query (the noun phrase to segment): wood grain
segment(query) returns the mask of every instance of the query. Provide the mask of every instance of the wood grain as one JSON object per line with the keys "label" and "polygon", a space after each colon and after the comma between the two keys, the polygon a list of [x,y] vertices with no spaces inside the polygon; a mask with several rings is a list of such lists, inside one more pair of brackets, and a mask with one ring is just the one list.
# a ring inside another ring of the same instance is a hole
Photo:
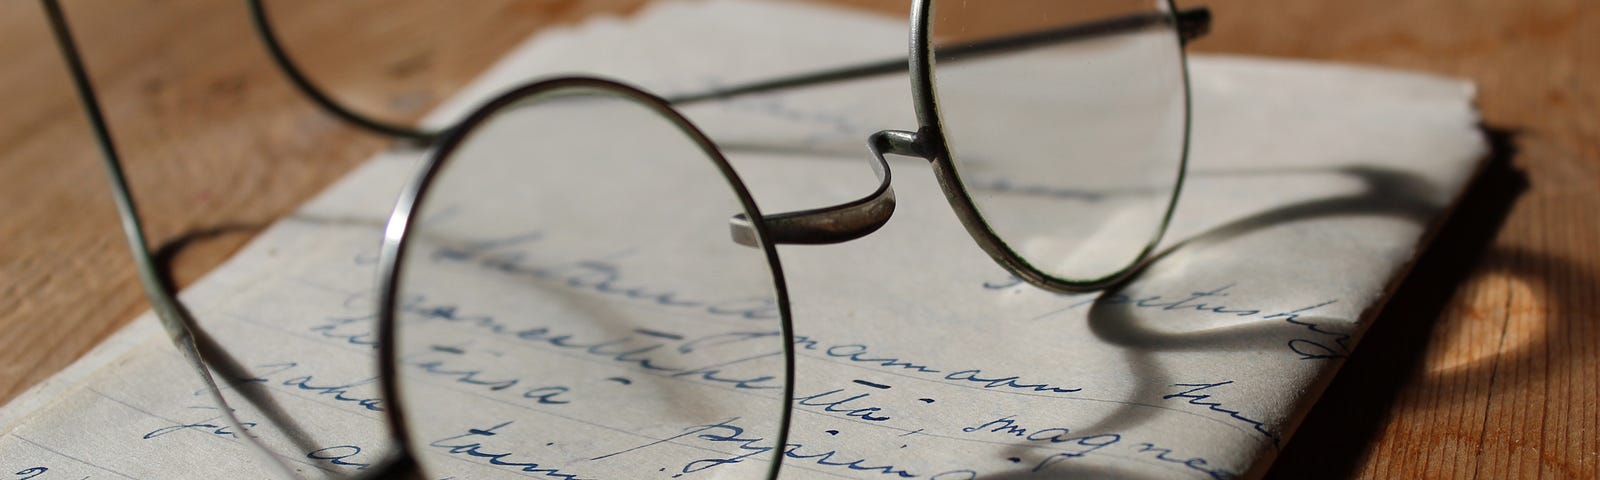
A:
{"label": "wood grain", "polygon": [[[1476,81],[1484,124],[1504,132],[1499,164],[1477,186],[1374,326],[1270,472],[1273,477],[1454,478],[1600,478],[1600,213],[1600,5],[1590,0],[1343,0],[1339,1],[1215,0],[1213,35],[1193,45],[1195,50],[1356,62],[1466,77]],[[242,4],[209,0],[69,0],[65,1],[156,244],[177,245],[177,277],[186,284],[219,264],[254,234],[385,146],[387,141],[351,129],[324,115],[290,89],[252,37]],[[36,2],[0,2],[0,91],[10,93],[0,113],[0,352],[0,401],[7,400],[65,366],[147,307],[136,284],[87,128]],[[319,81],[361,110],[402,121],[415,119],[534,30],[604,12],[626,14],[645,0],[340,1],[273,1],[289,45]],[[834,2],[900,16],[905,0],[840,0]]]}

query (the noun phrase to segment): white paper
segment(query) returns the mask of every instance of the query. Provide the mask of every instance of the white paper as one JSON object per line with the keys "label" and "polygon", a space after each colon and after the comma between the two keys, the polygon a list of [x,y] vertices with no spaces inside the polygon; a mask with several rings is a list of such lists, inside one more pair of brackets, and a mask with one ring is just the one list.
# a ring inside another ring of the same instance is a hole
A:
{"label": "white paper", "polygon": [[[887,227],[860,240],[829,247],[780,247],[800,342],[799,400],[783,478],[1232,478],[1260,476],[1422,246],[1426,234],[1462,190],[1485,154],[1468,84],[1456,80],[1358,67],[1213,56],[1190,57],[1194,118],[1189,177],[1158,261],[1123,290],[1092,295],[1056,295],[1016,282],[980,251],[961,227],[922,160],[892,160],[899,209]],[[279,224],[183,295],[190,308],[296,421],[268,428],[263,411],[233,396],[233,404],[283,460],[309,477],[338,476],[377,458],[384,449],[379,396],[370,379],[370,354],[349,319],[371,315],[372,257],[398,187],[416,171],[417,154],[382,154]],[[606,19],[537,36],[430,118],[435,125],[457,118],[479,99],[519,82],[557,72],[598,72],[663,92],[678,92],[904,54],[904,25],[897,20],[802,5],[728,0],[661,5],[626,21]],[[129,336],[8,407],[0,443],[0,471],[37,473],[39,478],[256,478],[266,473],[220,423],[186,367],[147,315]],[[587,394],[610,384],[566,385],[572,405],[538,405],[539,379],[527,376],[505,389],[412,373],[440,406],[418,448],[433,478],[612,477],[609,468],[655,462],[660,478],[747,478],[760,473],[758,462],[720,463],[772,443],[732,441],[725,428],[665,416],[646,429],[637,418],[595,411],[627,398]],[[915,126],[906,78],[889,77],[684,109],[727,153],[766,213],[850,200],[872,189],[864,135]],[[544,440],[572,447],[541,458],[547,471],[528,473],[462,452],[468,439],[508,453]],[[465,281],[440,280],[426,289],[465,311],[523,308],[511,300],[476,299]],[[496,436],[448,437],[438,432],[492,429]],[[498,339],[463,343],[474,354]],[[505,176],[557,174],[508,168]],[[612,364],[620,376],[645,374]],[[444,328],[436,341],[455,346]]]}

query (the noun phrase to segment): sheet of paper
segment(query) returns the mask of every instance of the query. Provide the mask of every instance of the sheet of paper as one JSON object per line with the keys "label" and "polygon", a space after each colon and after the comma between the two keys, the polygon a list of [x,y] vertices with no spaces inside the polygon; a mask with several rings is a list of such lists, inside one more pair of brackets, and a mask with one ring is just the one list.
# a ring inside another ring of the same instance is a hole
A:
{"label": "sheet of paper", "polygon": [[[867,238],[835,246],[779,248],[797,328],[800,359],[793,435],[787,448],[785,478],[1240,478],[1260,475],[1311,405],[1485,155],[1469,84],[1449,79],[1355,67],[1196,55],[1190,58],[1195,110],[1190,176],[1158,261],[1124,289],[1092,295],[1056,295],[1016,282],[976,247],[951,212],[924,161],[893,160],[899,207],[891,223]],[[418,448],[432,478],[623,478],[619,469],[650,465],[656,478],[752,478],[761,468],[748,455],[775,447],[770,439],[732,434],[736,422],[760,419],[710,415],[777,398],[757,380],[741,385],[700,374],[681,343],[749,328],[669,324],[664,337],[608,336],[584,326],[523,318],[586,308],[493,295],[494,284],[471,284],[472,275],[492,264],[503,274],[552,245],[622,253],[583,263],[621,270],[680,239],[642,238],[637,245],[521,242],[516,228],[493,235],[441,241],[431,253],[495,254],[440,267],[443,276],[414,284],[410,316],[433,322],[425,340],[477,362],[470,367],[418,360],[405,367],[428,400]],[[312,478],[337,477],[376,460],[384,450],[380,398],[370,377],[373,259],[383,221],[401,184],[416,172],[417,153],[382,154],[262,236],[183,296],[190,307],[248,375],[240,387],[264,390],[273,401],[264,407],[231,397],[240,415],[282,460]],[[435,125],[460,116],[478,100],[523,80],[561,72],[600,72],[662,92],[685,92],[808,69],[904,55],[903,21],[796,4],[723,0],[659,5],[629,20],[605,19],[535,37],[430,118]],[[143,318],[117,341],[5,410],[0,469],[22,478],[258,478],[265,472],[217,416],[169,343]],[[878,129],[915,127],[906,78],[888,77],[684,109],[728,154],[763,210],[773,212],[847,201],[872,188],[864,138]],[[626,272],[632,289],[596,289],[594,277],[530,275],[591,297],[671,289],[678,299],[739,299],[755,281],[702,290],[651,275],[697,261]],[[690,391],[691,403],[645,419],[618,407],[658,401],[629,388],[658,384]],[[657,341],[683,355],[654,357],[656,372],[593,344]],[[646,180],[617,171],[610,188],[706,181],[689,173]],[[516,210],[439,214],[445,221],[494,226]],[[555,172],[510,164],[484,184],[583,171]],[[587,382],[548,382],[564,365],[585,369]],[[717,311],[760,321],[772,312],[757,305]],[[470,355],[520,355],[523,348],[539,369]],[[661,194],[632,202],[691,201]]]}

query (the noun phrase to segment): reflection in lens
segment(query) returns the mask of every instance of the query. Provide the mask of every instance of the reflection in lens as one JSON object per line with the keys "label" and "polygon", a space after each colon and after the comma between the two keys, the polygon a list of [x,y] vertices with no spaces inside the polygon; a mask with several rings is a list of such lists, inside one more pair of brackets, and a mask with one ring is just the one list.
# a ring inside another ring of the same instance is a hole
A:
{"label": "reflection in lens", "polygon": [[[701,478],[762,478],[768,468],[785,401],[785,376],[780,307],[767,250],[736,245],[729,234],[729,218],[747,211],[736,189],[695,141],[673,123],[635,100],[597,91],[566,89],[513,102],[483,117],[447,155],[411,224],[398,291],[400,389],[414,450],[431,478],[492,478],[525,471],[555,478],[653,478],[692,473]],[[714,438],[748,439],[744,444]]]}
{"label": "reflection in lens", "polygon": [[[938,113],[955,168],[987,226],[1011,251],[1035,269],[1058,280],[1084,282],[1115,275],[1141,257],[1160,234],[1176,192],[1185,151],[1187,102],[1181,47],[1168,2],[1112,0],[992,0],[980,2],[934,1],[932,36]],[[976,54],[973,45],[994,45],[997,39],[1029,39]],[[1110,23],[1125,25],[1085,36],[1085,26]]]}

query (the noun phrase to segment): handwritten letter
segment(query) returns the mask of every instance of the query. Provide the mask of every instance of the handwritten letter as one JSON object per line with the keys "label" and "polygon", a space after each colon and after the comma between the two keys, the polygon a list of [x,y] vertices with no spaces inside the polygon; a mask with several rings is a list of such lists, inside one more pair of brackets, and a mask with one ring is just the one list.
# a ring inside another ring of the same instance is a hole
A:
{"label": "handwritten letter", "polygon": [[[777,454],[785,459],[785,478],[933,479],[1122,477],[1224,479],[1260,475],[1356,341],[1372,308],[1470,177],[1484,152],[1466,85],[1457,81],[1351,67],[1195,55],[1190,58],[1195,106],[1190,176],[1159,258],[1131,284],[1099,294],[1057,296],[1011,278],[972,243],[921,160],[894,160],[898,211],[886,228],[865,238],[836,246],[780,248],[800,356],[793,397],[782,399],[778,298],[765,257],[728,239],[726,220],[740,208],[725,180],[667,127],[625,111],[529,109],[503,119],[510,134],[480,139],[478,169],[463,168],[422,219],[401,301],[404,393],[416,453],[432,478],[648,479],[756,478]],[[13,403],[0,437],[0,475],[7,479],[106,478],[257,478],[267,472],[247,453],[241,437],[254,435],[306,478],[337,478],[368,469],[392,451],[382,419],[395,402],[379,394],[373,357],[374,263],[381,224],[402,181],[414,174],[419,154],[383,154],[270,230],[183,297],[240,371],[224,380],[247,431],[229,429],[149,317],[63,377],[50,392]],[[433,117],[436,124],[456,116],[491,91],[549,71],[586,71],[614,75],[661,91],[688,91],[776,74],[904,54],[904,28],[899,21],[798,5],[730,0],[661,5],[623,23],[599,23],[537,37]],[[684,111],[723,146],[762,210],[774,212],[849,200],[872,186],[862,141],[875,129],[915,129],[905,77],[892,77],[695,106]],[[992,195],[1039,195],[1028,178],[987,179]],[[792,438],[778,446],[772,429],[782,403],[795,406]],[[572,202],[603,214],[567,218],[544,206]],[[739,27],[777,22],[786,33]],[[603,149],[616,164],[584,162]],[[1083,202],[1076,195],[1050,195],[1050,202]]]}

